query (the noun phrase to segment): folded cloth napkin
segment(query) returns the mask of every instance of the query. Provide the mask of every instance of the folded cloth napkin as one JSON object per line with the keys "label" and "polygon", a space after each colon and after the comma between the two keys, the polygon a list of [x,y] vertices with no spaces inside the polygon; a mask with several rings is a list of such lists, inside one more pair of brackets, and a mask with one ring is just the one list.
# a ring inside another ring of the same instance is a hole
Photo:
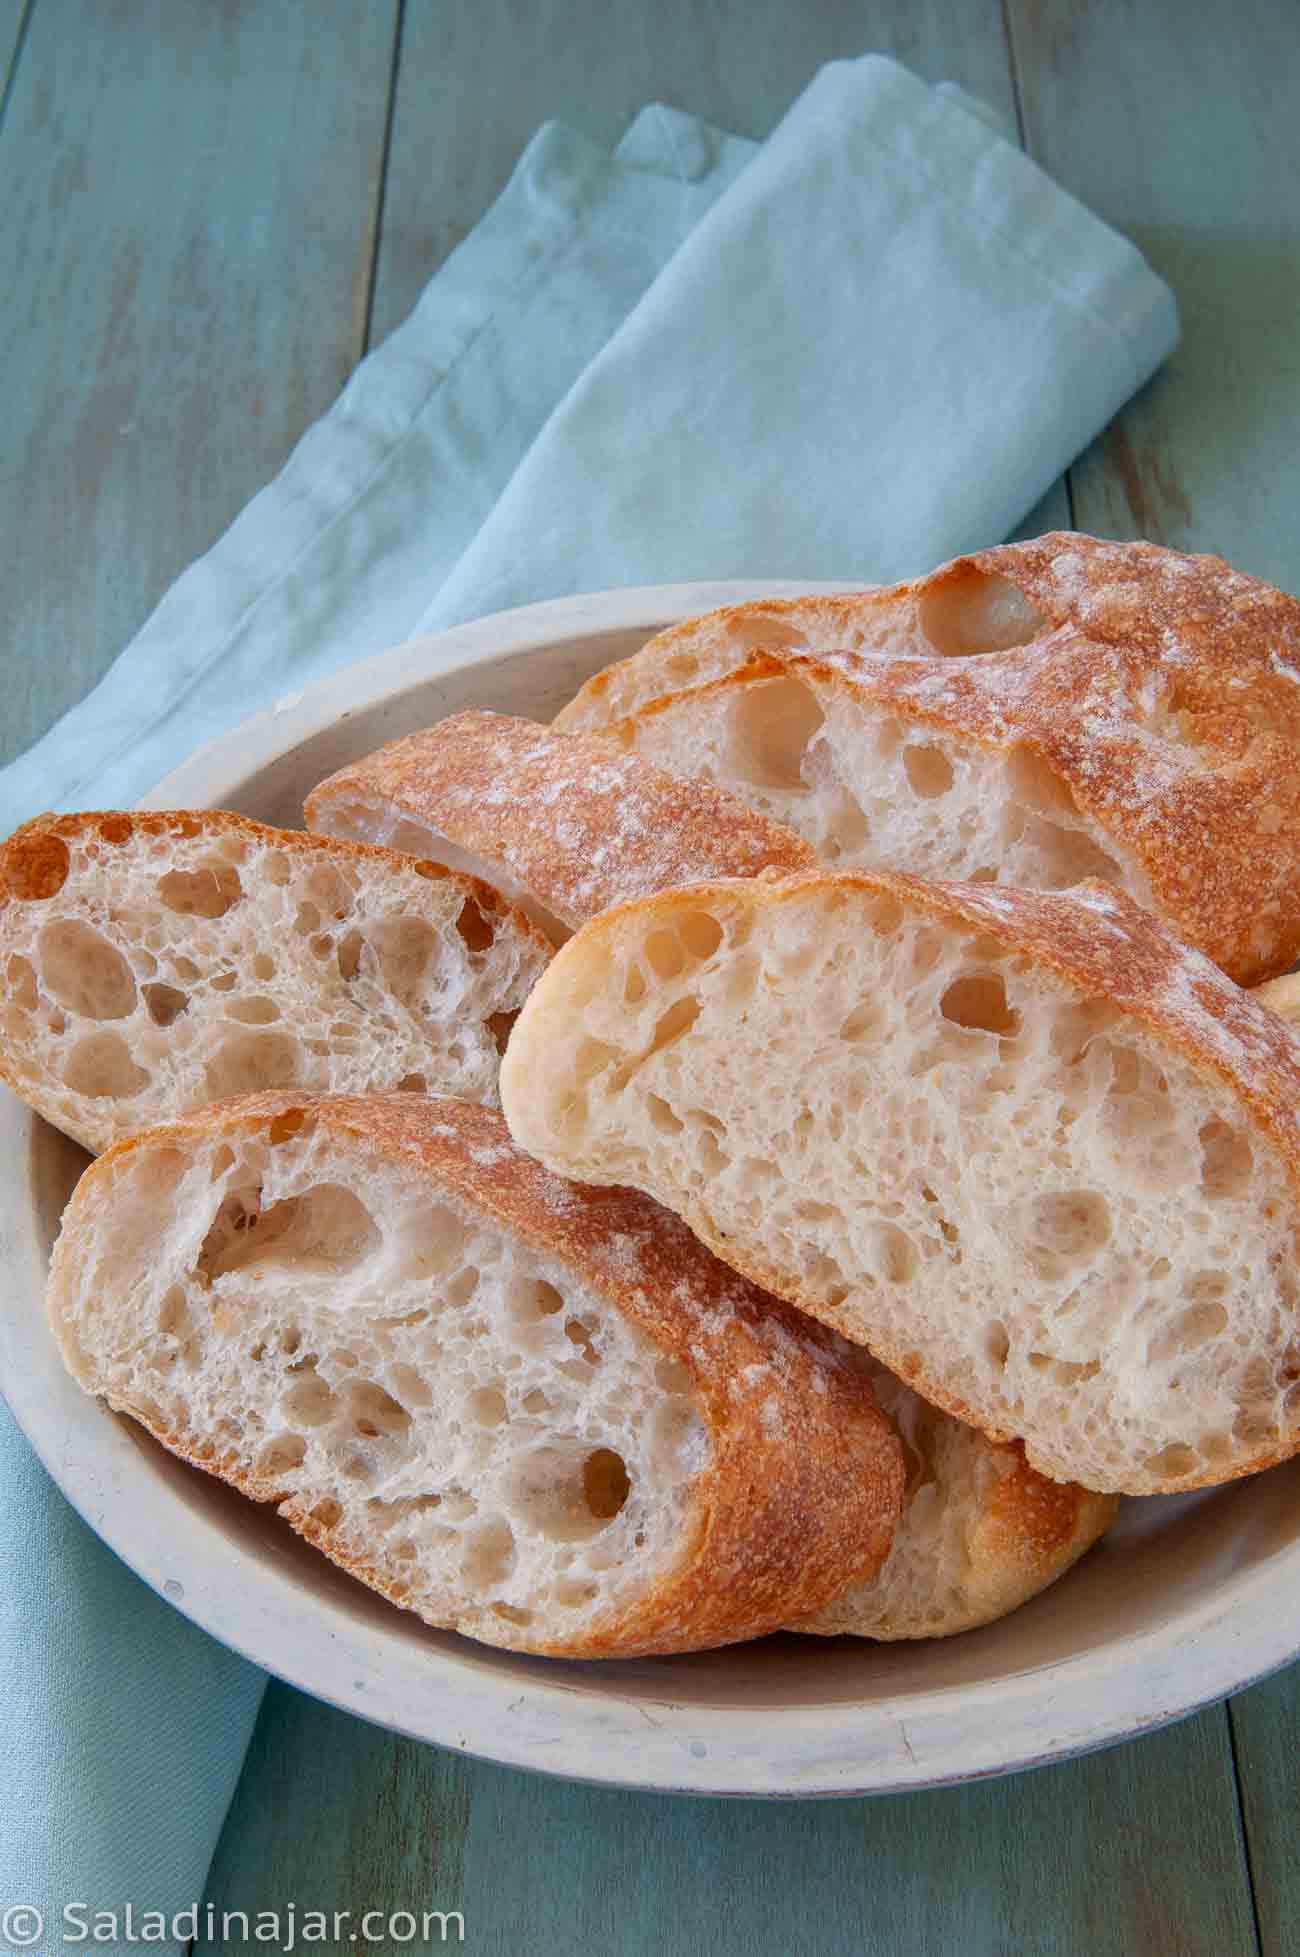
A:
{"label": "folded cloth napkin", "polygon": [[[892,62],[872,58],[823,70],[762,150],[657,105],[641,113],[612,157],[560,126],[539,133],[492,212],[433,278],[410,320],[358,369],[333,411],[304,437],[280,476],[177,584],[96,690],[0,778],[0,828],[49,806],[114,806],[131,801],[198,745],[288,691],[425,628],[537,597],[628,582],[728,576],[892,579],[1004,535],[1175,344],[1174,300],[1133,249],[1054,185],[960,91],[928,88]],[[6,1419],[0,1431],[0,1510],[8,1583],[0,1615],[0,1660],[11,1734],[0,1840],[0,1903],[29,1902],[53,1924],[69,1899],[168,1910],[196,1901],[258,1702],[260,1674],[214,1645],[140,1586],[65,1508]]]}

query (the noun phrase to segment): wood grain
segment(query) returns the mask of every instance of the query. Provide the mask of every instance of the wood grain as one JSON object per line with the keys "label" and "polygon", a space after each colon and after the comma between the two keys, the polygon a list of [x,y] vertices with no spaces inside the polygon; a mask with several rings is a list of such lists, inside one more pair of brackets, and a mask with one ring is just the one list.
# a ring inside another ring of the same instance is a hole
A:
{"label": "wood grain", "polygon": [[0,0],[0,105],[3,105],[13,77],[14,62],[22,35],[24,19],[29,15],[34,0]]}
{"label": "wood grain", "polygon": [[1292,325],[1300,311],[1300,120],[1294,112],[1300,84],[1300,24],[1287,0],[1244,0],[1230,15],[1172,0],[1080,5],[1049,0],[1008,0],[1028,148],[1066,187],[1133,239],[1174,288],[1182,313],[1183,342],[1171,361],[1071,473],[1079,527],[1125,537],[1144,535],[1179,547],[1217,550],[1239,566],[1291,589],[1300,588],[1300,537],[1293,511],[1296,449],[1300,433],[1300,346]]}
{"label": "wood grain", "polygon": [[657,99],[753,139],[765,137],[823,62],[874,51],[893,55],[929,79],[958,81],[1012,118],[1014,109],[998,0],[968,0],[958,9],[940,0],[820,0],[798,7],[776,0],[717,5],[708,0],[612,0],[588,16],[564,0],[408,0],[401,46],[374,315],[376,337],[400,323],[435,268],[475,223],[506,182],[523,147],[543,121],[559,118],[600,143],[614,144],[640,108]]}
{"label": "wood grain", "polygon": [[[1072,1957],[1236,1957],[1255,1948],[1238,1831],[1232,1806],[1203,1796],[1224,1774],[1222,1718],[1204,1717],[1118,1750],[1009,1781],[871,1801],[779,1804],[642,1796],[545,1781],[408,1744],[273,1685],[208,1889],[216,1907],[250,1913],[298,1900],[299,1908],[464,1911],[465,1947],[492,1957],[553,1950],[588,1957],[837,1957],[851,1951],[866,1957],[1002,1957],[1002,1953],[1072,1953]],[[239,1957],[259,1947],[238,1936],[197,1950]],[[372,1946],[387,1957],[402,1947],[392,1939]]]}
{"label": "wood grain", "polygon": [[108,8],[98,0],[36,0],[0,134],[0,341],[6,349],[6,467],[0,473],[0,533],[5,537],[5,577],[0,583],[0,643],[17,651],[7,670],[0,762],[22,749],[97,678],[178,573],[208,545],[282,462],[296,437],[328,407],[362,348],[397,0],[315,0],[312,8],[138,0]]}

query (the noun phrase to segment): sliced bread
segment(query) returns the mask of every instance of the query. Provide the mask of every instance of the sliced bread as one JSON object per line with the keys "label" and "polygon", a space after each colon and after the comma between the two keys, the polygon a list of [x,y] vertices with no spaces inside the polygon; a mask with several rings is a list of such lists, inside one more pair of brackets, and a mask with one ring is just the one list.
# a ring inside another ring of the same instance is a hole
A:
{"label": "sliced bread", "polygon": [[816,860],[811,846],[729,794],[703,783],[689,783],[591,736],[560,736],[528,720],[484,712],[464,712],[386,747],[335,774],[313,791],[304,809],[309,827],[317,832],[380,843],[473,871],[497,884],[558,943],[598,912],[624,900],[686,881],[807,868]]}
{"label": "sliced bread", "polygon": [[934,878],[990,880],[1053,890],[1101,876],[1154,910],[1244,985],[1278,974],[1300,955],[1300,601],[1213,558],[1071,535],[1054,535],[961,558],[917,582],[844,598],[795,599],[723,611],[674,629],[587,686],[556,726],[595,729],[660,766],[715,783],[797,831],[823,860],[841,868],[898,868]]}
{"label": "sliced bread", "polygon": [[1001,1441],[1022,1440],[1031,1467],[1103,1492],[1159,1493],[1211,1484],[1269,1465],[1300,1446],[1300,1340],[1296,1246],[1300,1157],[1300,1045],[1286,1024],[1127,898],[1099,884],[1062,894],[815,872],[790,878],[685,887],[603,914],[562,950],[523,1011],[502,1072],[503,1105],[516,1140],[565,1176],[638,1187],[675,1209],[722,1258],[869,1348],[921,1394]]}
{"label": "sliced bread", "polygon": [[521,1650],[586,1657],[692,1650],[756,1636],[816,1608],[881,1565],[899,1512],[903,1477],[900,1443],[842,1344],[719,1264],[672,1218],[637,1195],[567,1186],[515,1149],[498,1114],[463,1103],[401,1095],[337,1098],[269,1094],[233,1100],[121,1143],[88,1170],[72,1198],[53,1257],[48,1298],[51,1323],[73,1377],[142,1423],[173,1452],[269,1503],[338,1564],[430,1623]]}
{"label": "sliced bread", "polygon": [[38,818],[0,846],[0,1077],[39,1112],[94,1152],[126,1133],[226,1095],[271,1086],[350,1092],[403,1086],[495,1102],[500,1050],[515,1015],[552,950],[527,919],[486,885],[389,851],[275,830],[226,812],[104,813]]}
{"label": "sliced bread", "polygon": [[[432,854],[454,845],[458,860],[485,873],[561,939],[617,900],[711,874],[799,869],[812,859],[809,847],[709,785],[673,778],[590,737],[556,735],[525,721],[468,712],[391,746],[324,783],[307,802],[308,821],[333,833],[359,835]],[[805,1628],[892,1639],[952,1634],[1011,1610],[1067,1569],[1110,1523],[1114,1499],[1047,1481],[1028,1466],[1018,1445],[1001,1445],[922,1400],[868,1359],[874,1387],[904,1436],[910,1472],[906,1501],[887,1561],[877,1576],[854,1587]]]}

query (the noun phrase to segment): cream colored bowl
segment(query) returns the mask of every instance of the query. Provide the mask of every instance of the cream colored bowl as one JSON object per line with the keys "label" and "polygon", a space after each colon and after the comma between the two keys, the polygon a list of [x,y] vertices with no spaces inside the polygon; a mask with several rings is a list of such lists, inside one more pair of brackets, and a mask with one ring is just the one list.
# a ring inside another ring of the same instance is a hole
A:
{"label": "cream colored bowl", "polygon": [[[1285,1663],[1300,1649],[1300,1462],[1202,1496],[1131,1502],[1111,1536],[1061,1583],[1002,1623],[946,1642],[894,1646],[785,1637],[684,1659],[593,1664],[546,1662],[492,1650],[427,1628],[336,1571],[271,1515],[174,1460],[131,1423],[84,1397],[65,1375],[42,1319],[42,1285],[61,1210],[85,1157],[0,1089],[0,1380],[13,1411],[60,1487],[96,1530],[145,1580],[216,1637],[307,1692],[416,1737],[545,1772],[652,1788],[778,1797],[880,1792],[991,1775],[1092,1748],[1182,1715]],[[223,805],[278,824],[298,825],[304,793],[326,774],[388,739],[471,705],[547,719],[588,675],[671,622],[714,605],[789,587],[724,585],[622,591],[536,605],[402,647],[309,690],[206,747],[147,798],[152,807]]]}

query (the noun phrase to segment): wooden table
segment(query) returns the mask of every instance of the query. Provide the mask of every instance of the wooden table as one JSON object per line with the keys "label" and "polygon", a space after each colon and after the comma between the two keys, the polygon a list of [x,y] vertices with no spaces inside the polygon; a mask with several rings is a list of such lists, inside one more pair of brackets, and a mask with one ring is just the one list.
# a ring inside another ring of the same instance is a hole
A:
{"label": "wooden table", "polygon": [[[6,380],[0,596],[1,760],[18,751],[96,678],[184,565],[205,549],[329,404],[361,353],[401,319],[436,265],[478,219],[537,124],[553,116],[612,141],[643,102],[660,97],[751,136],[764,135],[822,61],[876,49],[976,91],[1012,117],[1028,150],[1081,198],[1132,236],[1179,294],[1186,340],[1169,367],[1071,471],[1025,528],[1059,524],[1221,551],[1245,568],[1300,590],[1294,499],[1300,404],[1300,14],[1290,0],[1005,0],[608,0],[310,0],[0,0],[0,316]],[[555,1784],[398,1740],[272,1685],[210,1882],[216,1908],[463,1909],[467,1947],[480,1951],[810,1957],[839,1952],[1208,1957],[1300,1949],[1298,1672],[1145,1740],[1016,1780],[870,1802],[762,1806],[630,1795]]]}

